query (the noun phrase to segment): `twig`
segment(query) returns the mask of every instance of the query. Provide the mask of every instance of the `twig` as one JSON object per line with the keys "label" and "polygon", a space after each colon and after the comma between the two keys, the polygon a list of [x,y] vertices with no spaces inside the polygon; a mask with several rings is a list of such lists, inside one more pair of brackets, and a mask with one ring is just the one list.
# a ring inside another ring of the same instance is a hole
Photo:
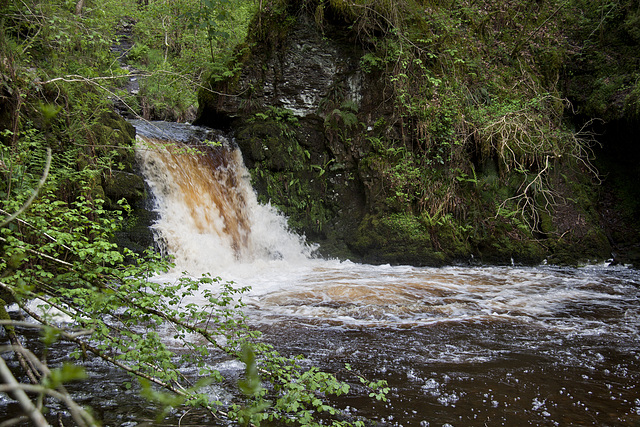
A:
{"label": "twig", "polygon": [[[38,256],[49,259],[50,260],[59,263],[68,267],[73,268],[73,264],[70,263],[59,259],[41,252],[37,251],[33,249],[22,246],[15,246],[18,248],[26,251]],[[4,242],[8,242],[6,238],[0,237],[0,241]]]}
{"label": "twig", "polygon": [[[90,78],[75,74],[67,75],[47,80],[39,83],[43,85],[45,84],[54,83],[59,81],[67,83],[79,82],[94,83],[101,80],[112,80],[124,78],[141,77],[152,77],[158,74],[166,74],[175,76],[187,81],[196,87],[221,96],[236,97],[240,96],[243,92],[236,94],[229,94],[213,90],[197,82],[182,74],[166,70],[157,70],[151,73],[141,73],[141,72],[125,74],[117,76],[104,76],[92,77]],[[107,89],[100,86],[101,89],[107,90]],[[113,94],[111,90],[109,92]]]}
{"label": "twig", "polygon": [[[3,359],[0,356],[0,375],[13,393],[22,408],[27,415],[37,427],[48,427],[50,426],[41,412],[39,412],[22,387],[25,384],[20,384],[13,375]],[[0,387],[4,388],[4,386],[0,386]]]}
{"label": "twig", "polygon": [[59,81],[66,82],[92,82],[100,80],[112,80],[116,79],[136,77],[141,76],[147,76],[139,73],[130,73],[125,75],[113,76],[102,76],[94,77],[90,78],[75,74],[67,75],[62,77],[58,77],[48,80],[39,83],[43,85]]}
{"label": "twig", "polygon": [[55,329],[59,332],[62,337],[67,338],[75,338],[92,334],[93,332],[92,330],[82,329],[72,333],[53,326],[38,324],[25,321],[9,320],[0,320],[0,325],[8,325],[26,328],[41,329],[48,327]]}
{"label": "twig", "polygon": [[[47,233],[41,230],[27,222],[19,218],[16,218],[16,221],[32,229],[36,230],[40,233],[41,233],[46,237],[58,244],[62,247],[67,250],[72,251],[72,249],[65,245],[60,243],[53,237]],[[4,215],[9,215],[9,213],[2,209],[0,209],[0,213]]]}
{"label": "twig", "polygon": [[533,31],[529,34],[527,38],[521,42],[516,43],[512,51],[510,56],[514,56],[516,52],[520,47],[528,42],[540,29],[560,11],[562,7],[564,7],[569,1],[567,0],[558,7],[548,18]]}
{"label": "twig", "polygon": [[[16,388],[23,392],[27,391],[40,394],[47,394],[65,403],[69,409],[74,420],[80,426],[96,426],[97,424],[91,415],[76,403],[69,395],[64,387],[59,386],[60,390],[55,390],[51,388],[44,387],[43,385],[37,384],[32,385],[28,384],[16,383],[18,384],[9,384],[8,386],[0,385],[0,392],[7,392],[11,391],[15,392]],[[48,376],[52,374],[47,366],[39,361],[33,353],[21,347],[17,349],[9,345],[4,347],[0,347],[0,351],[5,351],[9,350],[21,352],[35,363],[39,365],[40,370]]]}

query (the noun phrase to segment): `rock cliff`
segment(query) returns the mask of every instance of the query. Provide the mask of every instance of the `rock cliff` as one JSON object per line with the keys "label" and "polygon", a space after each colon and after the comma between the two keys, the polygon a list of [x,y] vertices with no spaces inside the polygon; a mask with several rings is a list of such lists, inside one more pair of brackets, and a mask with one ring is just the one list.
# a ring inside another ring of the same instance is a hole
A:
{"label": "rock cliff", "polygon": [[[212,90],[201,90],[197,123],[230,130],[242,150],[259,196],[277,205],[289,216],[292,227],[306,234],[311,241],[319,242],[324,255],[369,262],[432,265],[460,262],[537,263],[545,259],[559,264],[603,260],[611,257],[613,241],[598,210],[599,190],[585,141],[566,130],[565,108],[561,96],[515,91],[512,98],[495,88],[495,79],[509,80],[514,63],[511,56],[497,58],[478,56],[502,75],[487,77],[465,54],[455,53],[443,43],[426,45],[436,54],[428,52],[421,37],[400,39],[389,20],[366,21],[336,8],[327,10],[291,1],[281,9],[264,9],[255,19],[251,38],[238,55],[239,72],[224,80],[211,79]],[[525,77],[541,82],[548,79],[549,63],[542,74],[532,70]],[[465,66],[444,65],[445,51]],[[436,34],[437,23],[429,22],[424,36]],[[418,52],[408,57],[404,49]],[[556,141],[547,135],[562,134]]]}

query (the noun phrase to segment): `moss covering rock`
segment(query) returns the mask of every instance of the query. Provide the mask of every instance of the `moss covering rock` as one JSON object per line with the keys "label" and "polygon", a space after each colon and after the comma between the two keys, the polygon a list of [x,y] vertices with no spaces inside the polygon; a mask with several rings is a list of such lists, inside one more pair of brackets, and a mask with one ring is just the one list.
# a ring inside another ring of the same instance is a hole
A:
{"label": "moss covering rock", "polygon": [[[231,127],[242,149],[256,187],[263,200],[273,202],[289,216],[291,225],[322,245],[325,254],[371,262],[434,265],[457,262],[538,263],[546,259],[559,264],[601,261],[610,257],[614,242],[602,222],[597,177],[589,131],[579,121],[599,115],[605,118],[636,114],[632,56],[638,49],[632,26],[603,37],[597,42],[604,48],[581,56],[575,47],[589,38],[596,22],[597,7],[579,1],[534,3],[514,0],[507,9],[500,1],[484,2],[482,7],[467,1],[419,3],[414,1],[349,3],[338,1],[273,2],[254,19],[247,45],[239,50],[237,73],[225,80],[211,79],[213,91],[201,91],[198,123]],[[604,59],[613,52],[604,46],[611,38],[622,50],[615,55],[627,63],[606,79]],[[626,6],[614,12],[632,23],[634,9]]]}

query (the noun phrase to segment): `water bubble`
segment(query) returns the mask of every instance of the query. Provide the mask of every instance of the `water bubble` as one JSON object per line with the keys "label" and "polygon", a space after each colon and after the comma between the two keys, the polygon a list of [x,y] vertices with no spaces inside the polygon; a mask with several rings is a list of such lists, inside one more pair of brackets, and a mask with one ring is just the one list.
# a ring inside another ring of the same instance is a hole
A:
{"label": "water bubble", "polygon": [[422,387],[422,389],[426,390],[431,389],[435,389],[439,388],[440,384],[435,380],[431,378],[429,378]]}
{"label": "water bubble", "polygon": [[420,376],[416,375],[415,370],[411,369],[409,369],[406,374],[408,379],[412,381],[419,381],[421,380]]}
{"label": "water bubble", "polygon": [[438,402],[444,406],[455,406],[455,403],[459,401],[459,396],[454,392],[455,393],[448,394],[444,394],[438,398]]}
{"label": "water bubble", "polygon": [[545,403],[546,403],[546,399],[543,399],[541,402],[537,397],[532,400],[532,409],[535,411],[539,410],[540,408],[544,407]]}

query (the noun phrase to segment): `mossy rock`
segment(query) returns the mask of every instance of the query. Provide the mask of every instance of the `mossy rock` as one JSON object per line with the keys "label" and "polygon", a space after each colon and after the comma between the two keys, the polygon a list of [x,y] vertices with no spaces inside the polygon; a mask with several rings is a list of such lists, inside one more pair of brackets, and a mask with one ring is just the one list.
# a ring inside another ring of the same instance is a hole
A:
{"label": "mossy rock", "polygon": [[536,265],[541,263],[548,255],[547,249],[540,240],[533,238],[528,230],[520,224],[514,223],[506,218],[499,217],[485,220],[477,229],[477,233],[470,240],[470,245],[474,248],[473,253],[478,261],[488,264],[509,264]]}
{"label": "mossy rock", "polygon": [[550,256],[549,261],[555,264],[579,264],[587,262],[597,262],[605,260],[611,256],[612,248],[606,233],[601,223],[602,221],[595,202],[598,198],[597,189],[592,185],[588,175],[569,165],[562,173],[554,177],[554,187],[565,198],[562,202],[555,205],[547,218],[543,211],[541,224],[544,228],[546,239],[545,244],[549,249]]}
{"label": "mossy rock", "polygon": [[159,216],[154,212],[143,208],[136,208],[123,222],[120,230],[115,233],[115,239],[119,246],[127,248],[137,253],[143,253],[146,249],[156,247],[153,231],[150,227]]}
{"label": "mossy rock", "polygon": [[496,264],[506,264],[535,265],[541,264],[547,256],[546,250],[539,242],[532,239],[521,238],[515,240],[506,235],[501,235],[485,242],[479,253],[479,258],[483,263]]}
{"label": "mossy rock", "polygon": [[113,204],[124,198],[131,204],[132,204],[146,197],[145,184],[143,178],[136,174],[127,172],[114,170],[109,173],[104,175],[102,180],[105,194]]}
{"label": "mossy rock", "polygon": [[456,224],[452,223],[443,225],[432,231],[431,236],[432,242],[437,242],[436,248],[441,252],[446,254],[447,261],[461,261],[468,260],[472,251],[467,238],[462,234],[462,230],[457,228]]}
{"label": "mossy rock", "polygon": [[[133,149],[133,142],[135,139],[135,128],[121,117],[114,113],[105,113],[98,122],[91,125],[91,134],[88,141],[95,151],[97,155],[110,157],[114,163],[119,163],[128,172],[133,172],[135,168],[135,155]],[[91,152],[91,156],[95,155]]]}
{"label": "mossy rock", "polygon": [[247,120],[242,123],[236,136],[236,141],[244,155],[247,166],[251,168],[255,162],[262,162],[262,166],[273,171],[294,171],[302,168],[309,155],[298,142],[297,133],[298,127],[296,122],[290,122],[270,118],[264,119]]}
{"label": "mossy rock", "polygon": [[120,116],[114,112],[110,112],[102,115],[100,122],[106,126],[110,128],[118,131],[119,139],[117,145],[126,146],[131,146],[131,141],[135,139],[135,129],[133,125],[125,120]]}
{"label": "mossy rock", "polygon": [[604,231],[594,224],[592,227],[587,229],[581,227],[548,242],[552,253],[549,258],[549,262],[560,265],[572,265],[576,264],[601,262],[608,259],[612,256],[612,250],[611,245]]}
{"label": "mossy rock", "polygon": [[447,255],[434,249],[431,240],[430,235],[418,218],[411,214],[395,214],[388,216],[377,216],[369,215],[365,217],[358,228],[356,239],[351,246],[352,250],[361,256],[363,261],[374,263],[385,263],[435,266],[444,264]]}

